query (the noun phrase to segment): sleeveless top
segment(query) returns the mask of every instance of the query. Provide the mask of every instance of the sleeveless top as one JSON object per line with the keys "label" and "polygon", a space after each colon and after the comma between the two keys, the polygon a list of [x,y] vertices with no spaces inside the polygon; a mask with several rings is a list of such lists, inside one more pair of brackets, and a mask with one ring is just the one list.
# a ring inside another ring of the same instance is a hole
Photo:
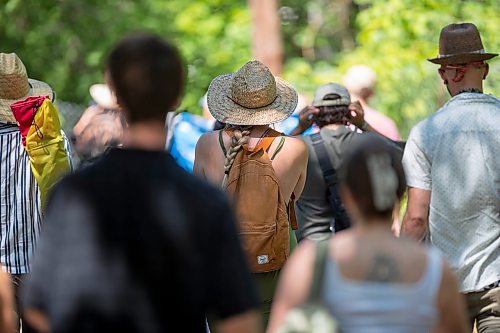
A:
{"label": "sleeveless top", "polygon": [[427,252],[427,267],[420,280],[414,283],[383,283],[379,282],[351,280],[342,276],[337,264],[331,259],[327,261],[325,269],[325,283],[323,287],[323,302],[330,312],[338,321],[341,332],[346,333],[420,333],[430,331],[435,324],[438,314],[437,305],[437,297],[442,275],[442,258],[440,252],[435,248],[429,248]]}

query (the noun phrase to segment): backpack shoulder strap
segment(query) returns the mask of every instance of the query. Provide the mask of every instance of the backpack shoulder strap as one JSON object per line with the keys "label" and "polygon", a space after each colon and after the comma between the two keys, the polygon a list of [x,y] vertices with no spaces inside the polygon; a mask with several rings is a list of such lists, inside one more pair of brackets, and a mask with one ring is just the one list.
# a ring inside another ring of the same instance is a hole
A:
{"label": "backpack shoulder strap", "polygon": [[308,301],[312,303],[316,303],[320,302],[323,283],[324,277],[324,273],[327,260],[328,256],[329,242],[329,237],[328,239],[319,241],[315,243],[316,250],[314,264],[313,276],[308,297]]}
{"label": "backpack shoulder strap", "polygon": [[260,149],[262,149],[267,152],[274,141],[276,137],[277,137],[282,134],[272,129],[268,129],[264,134],[264,135],[253,149],[253,151],[257,151]]}
{"label": "backpack shoulder strap", "polygon": [[270,159],[271,161],[274,160],[274,159],[278,153],[279,153],[283,146],[285,141],[285,136],[282,136],[279,143],[278,144],[277,148],[276,149],[272,155]]}
{"label": "backpack shoulder strap", "polygon": [[224,145],[223,136],[223,130],[219,130],[219,143],[225,157],[227,155],[227,151]]}

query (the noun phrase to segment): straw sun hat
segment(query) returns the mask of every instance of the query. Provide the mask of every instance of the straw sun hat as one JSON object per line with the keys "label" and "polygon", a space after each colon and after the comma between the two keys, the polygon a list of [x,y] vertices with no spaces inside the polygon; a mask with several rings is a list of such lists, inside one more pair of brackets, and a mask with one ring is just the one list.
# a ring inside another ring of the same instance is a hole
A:
{"label": "straw sun hat", "polygon": [[273,76],[268,68],[259,61],[249,61],[236,72],[218,76],[211,83],[208,89],[207,100],[209,110],[215,119],[223,123],[235,125],[266,125],[279,122],[289,117],[295,110],[298,100],[297,94],[293,87],[283,80]]}
{"label": "straw sun hat", "polygon": [[15,53],[0,53],[0,122],[16,124],[17,122],[11,110],[10,105],[14,102],[25,99],[30,96],[48,96],[52,101],[54,94],[52,88],[44,82],[28,78],[26,69],[23,63]]}
{"label": "straw sun hat", "polygon": [[459,24],[451,24],[444,27],[441,31],[439,42],[439,53],[437,57],[432,59],[427,59],[432,63],[444,65],[459,64],[463,64],[472,62],[488,60],[498,55],[493,53],[486,53],[484,49],[478,29],[473,23],[461,23]]}

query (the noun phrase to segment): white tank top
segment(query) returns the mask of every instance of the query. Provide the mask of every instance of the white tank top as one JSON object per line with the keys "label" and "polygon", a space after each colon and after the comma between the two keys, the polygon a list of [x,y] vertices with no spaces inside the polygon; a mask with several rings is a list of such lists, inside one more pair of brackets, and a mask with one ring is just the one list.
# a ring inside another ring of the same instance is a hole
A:
{"label": "white tank top", "polygon": [[438,313],[437,306],[437,294],[441,282],[442,270],[442,256],[436,248],[429,248],[427,252],[427,267],[421,279],[415,283],[386,283],[367,281],[357,281],[344,278],[333,260],[327,260],[323,290],[323,302],[337,320],[342,333],[416,333],[429,332],[435,324]]}

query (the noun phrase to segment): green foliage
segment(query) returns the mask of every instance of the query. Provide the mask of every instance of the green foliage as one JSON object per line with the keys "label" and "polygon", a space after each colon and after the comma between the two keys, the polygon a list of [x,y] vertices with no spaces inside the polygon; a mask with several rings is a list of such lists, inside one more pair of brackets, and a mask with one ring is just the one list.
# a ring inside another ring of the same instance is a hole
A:
{"label": "green foliage", "polygon": [[[142,30],[152,31],[178,44],[186,60],[188,79],[186,92],[181,109],[199,114],[198,101],[203,95],[214,76],[235,70],[251,58],[250,41],[251,24],[247,1],[241,0],[202,0],[196,1],[174,0],[64,0],[2,0],[5,4],[0,7],[0,51],[5,52],[17,52],[26,65],[30,76],[51,83],[61,99],[86,104],[90,99],[88,88],[91,84],[103,81],[104,60],[112,45],[127,32]],[[500,37],[498,30],[500,0],[308,0],[280,0],[285,54],[284,78],[288,80],[300,91],[310,97],[317,86],[330,81],[342,82],[343,75],[352,64],[365,64],[373,68],[378,76],[377,94],[372,102],[374,107],[392,117],[397,122],[404,137],[415,123],[433,112],[449,98],[439,79],[436,66],[424,60],[437,54],[439,33],[442,27],[452,22],[465,21],[473,22],[479,27],[486,49],[493,52],[500,51]],[[491,61],[485,90],[498,96],[500,92],[500,61]]]}
{"label": "green foliage", "polygon": [[0,6],[0,51],[5,52],[16,52],[26,65],[30,77],[43,80],[51,84],[61,99],[85,104],[90,101],[88,89],[91,84],[103,81],[103,73],[105,58],[113,44],[126,33],[137,31],[150,31],[175,42],[180,48],[185,59],[188,70],[187,92],[181,107],[195,113],[200,112],[198,101],[204,94],[212,78],[217,75],[235,70],[250,58],[250,22],[246,1],[238,0],[171,1],[157,0],[140,1],[134,0],[69,0],[65,1],[49,0],[7,0],[5,6]]}
{"label": "green foliage", "polygon": [[[286,64],[285,76],[299,88],[310,94],[317,85],[332,81],[342,82],[342,76],[352,64],[364,64],[373,68],[377,74],[377,94],[371,103],[378,110],[387,114],[396,121],[403,136],[406,137],[411,127],[437,109],[448,99],[448,95],[437,73],[437,65],[430,63],[425,59],[435,57],[438,51],[438,41],[441,28],[450,23],[457,22],[474,22],[480,30],[486,50],[499,53],[500,47],[500,37],[498,30],[500,0],[470,1],[452,0],[448,1],[432,0],[419,1],[411,0],[357,0],[359,13],[356,17],[356,37],[357,47],[352,51],[342,51],[339,56],[323,59],[319,58],[309,61],[303,58],[290,59]],[[490,61],[490,73],[485,85],[485,92],[500,95],[500,61]]]}

